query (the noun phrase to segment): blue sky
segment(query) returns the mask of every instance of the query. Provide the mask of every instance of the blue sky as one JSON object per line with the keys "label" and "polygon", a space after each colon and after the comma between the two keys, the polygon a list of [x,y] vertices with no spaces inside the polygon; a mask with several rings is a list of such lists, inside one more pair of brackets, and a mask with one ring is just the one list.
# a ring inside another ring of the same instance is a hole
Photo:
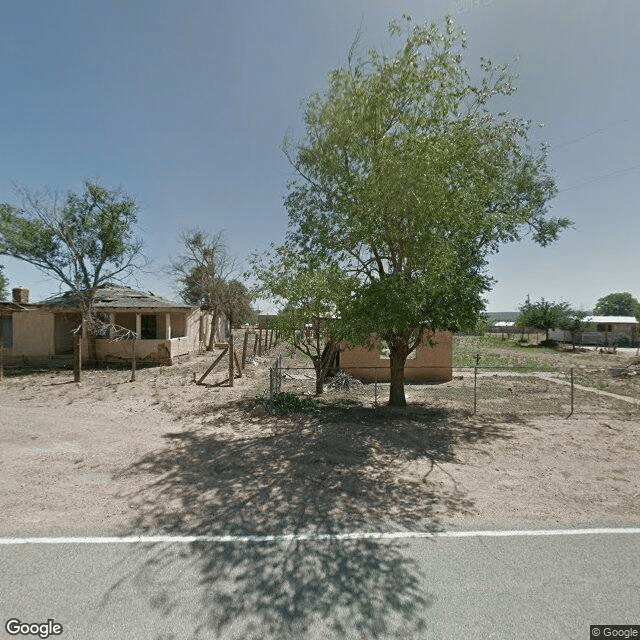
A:
{"label": "blue sky", "polygon": [[[550,161],[560,192],[551,204],[552,214],[572,218],[576,227],[545,250],[527,241],[506,247],[491,262],[491,272],[497,281],[487,298],[489,311],[514,310],[527,296],[563,299],[589,310],[599,297],[615,291],[629,291],[640,298],[638,211],[640,196],[640,4],[635,0],[419,0],[55,0],[23,0],[3,5],[0,27],[0,202],[18,203],[13,186],[16,182],[33,189],[79,190],[83,178],[99,176],[105,186],[122,188],[140,202],[140,225],[151,267],[131,283],[172,298],[176,293],[165,266],[180,251],[179,232],[195,227],[211,232],[225,231],[230,251],[242,265],[247,254],[283,240],[287,221],[283,201],[291,171],[279,147],[286,132],[301,133],[300,101],[324,87],[328,71],[346,62],[349,47],[361,23],[361,53],[371,46],[394,50],[387,37],[387,22],[406,11],[416,20],[442,20],[447,10],[468,35],[467,65],[476,68],[479,56],[511,64],[519,75],[518,90],[508,105],[511,113],[544,124],[534,135],[550,144]],[[23,283],[37,300],[57,292],[58,284],[35,270],[10,258],[0,258],[12,287]]]}

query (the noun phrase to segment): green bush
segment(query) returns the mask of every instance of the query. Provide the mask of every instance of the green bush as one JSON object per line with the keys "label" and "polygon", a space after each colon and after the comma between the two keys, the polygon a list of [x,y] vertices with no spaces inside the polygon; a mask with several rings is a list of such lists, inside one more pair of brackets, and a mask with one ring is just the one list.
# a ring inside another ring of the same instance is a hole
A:
{"label": "green bush", "polygon": [[302,402],[300,398],[297,394],[290,392],[281,392],[273,396],[271,403],[274,413],[278,414],[282,414],[300,411],[302,407]]}
{"label": "green bush", "polygon": [[273,396],[271,403],[271,412],[278,415],[300,412],[308,412],[320,409],[322,403],[315,399],[311,398],[301,398],[296,393],[290,392],[281,392]]}
{"label": "green bush", "polygon": [[617,339],[617,343],[618,347],[632,347],[631,338],[628,334],[624,333],[620,333]]}

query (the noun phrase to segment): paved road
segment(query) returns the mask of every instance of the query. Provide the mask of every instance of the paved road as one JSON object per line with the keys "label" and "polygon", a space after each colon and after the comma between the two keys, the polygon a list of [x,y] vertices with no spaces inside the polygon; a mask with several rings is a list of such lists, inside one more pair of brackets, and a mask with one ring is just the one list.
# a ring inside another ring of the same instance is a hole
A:
{"label": "paved road", "polygon": [[180,640],[189,638],[258,639],[402,638],[467,639],[589,639],[589,624],[640,624],[640,532],[632,533],[606,533],[582,535],[490,536],[448,537],[395,540],[388,539],[182,542],[0,545],[0,580],[2,632],[9,617],[26,622],[43,622],[50,618],[63,625],[62,640]]}

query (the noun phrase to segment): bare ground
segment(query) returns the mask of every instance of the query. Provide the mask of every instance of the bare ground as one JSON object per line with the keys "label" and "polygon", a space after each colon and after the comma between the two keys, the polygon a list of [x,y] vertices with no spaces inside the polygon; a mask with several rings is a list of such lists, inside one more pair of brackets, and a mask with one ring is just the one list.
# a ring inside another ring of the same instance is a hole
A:
{"label": "bare ground", "polygon": [[[249,365],[233,388],[212,385],[224,376],[224,362],[202,387],[193,384],[193,376],[202,374],[212,360],[212,354],[197,356],[172,367],[140,369],[133,383],[127,371],[85,371],[80,385],[73,384],[70,371],[13,375],[0,382],[1,510],[0,536],[158,531],[212,533],[276,533],[307,530],[323,531],[417,529],[437,527],[543,526],[640,523],[639,412],[634,405],[584,391],[580,397],[580,413],[566,419],[566,389],[548,380],[541,402],[532,405],[513,402],[534,395],[522,380],[495,378],[486,389],[480,413],[472,415],[467,399],[473,381],[467,376],[440,387],[407,387],[411,405],[403,412],[372,404],[370,395],[328,396],[329,403],[305,415],[251,417],[268,382],[268,357],[261,358],[257,366]],[[550,412],[546,402],[558,392],[564,404]]]}

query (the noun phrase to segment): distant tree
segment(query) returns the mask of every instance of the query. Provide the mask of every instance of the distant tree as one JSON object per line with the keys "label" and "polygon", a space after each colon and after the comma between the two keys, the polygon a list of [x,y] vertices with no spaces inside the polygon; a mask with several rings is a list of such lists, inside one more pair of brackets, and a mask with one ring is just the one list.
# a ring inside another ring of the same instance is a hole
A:
{"label": "distant tree", "polygon": [[197,230],[191,230],[180,234],[185,250],[171,265],[173,274],[180,284],[179,295],[187,304],[196,305],[211,314],[211,327],[206,350],[212,350],[215,342],[215,329],[219,319],[224,313],[228,281],[235,269],[235,264],[228,252],[223,233],[210,234]]}
{"label": "distant tree", "polygon": [[625,292],[623,293],[614,293],[604,296],[598,300],[594,309],[594,315],[632,316],[640,320],[640,302],[630,293]]}
{"label": "distant tree", "polygon": [[576,345],[579,341],[586,324],[584,320],[587,314],[584,310],[568,309],[566,314],[560,321],[559,328],[570,333],[571,337],[572,346],[574,350]]}
{"label": "distant tree", "polygon": [[306,261],[288,246],[279,246],[263,256],[256,254],[251,258],[252,274],[260,283],[255,293],[273,301],[279,309],[275,327],[292,346],[312,361],[316,377],[316,395],[322,394],[329,369],[335,357],[339,344],[336,334],[339,328],[336,313],[342,298],[355,286],[355,280],[351,278],[336,264],[324,264],[314,260]]}
{"label": "distant tree", "polygon": [[6,300],[8,295],[8,284],[9,286],[8,280],[4,274],[4,267],[0,264],[0,300]]}
{"label": "distant tree", "polygon": [[326,91],[312,95],[304,107],[305,138],[300,141],[285,140],[284,149],[296,175],[285,201],[289,216],[288,244],[305,260],[315,255],[323,264],[336,264],[358,281],[340,311],[342,335],[353,344],[365,344],[374,332],[390,345],[390,405],[405,406],[404,369],[408,355],[420,344],[426,331],[470,329],[484,308],[482,297],[492,283],[487,273],[488,257],[503,245],[529,235],[543,246],[554,240],[570,223],[567,219],[547,217],[547,204],[556,189],[547,166],[545,148],[535,149],[528,143],[529,121],[509,116],[501,107],[514,88],[514,78],[507,67],[481,59],[479,74],[474,74],[463,64],[464,33],[455,29],[449,17],[441,28],[435,24],[413,25],[405,15],[405,30],[395,22],[390,25],[390,36],[402,38],[399,48],[390,55],[371,49],[367,57],[330,72]]}
{"label": "distant tree", "polygon": [[245,285],[236,279],[233,279],[225,284],[224,291],[222,297],[222,311],[230,324],[231,328],[239,324],[250,321],[254,314],[252,307],[252,296]]}
{"label": "distant tree", "polygon": [[528,296],[526,302],[519,307],[519,315],[516,321],[516,325],[520,327],[530,327],[545,331],[545,341],[549,340],[549,331],[563,326],[568,326],[571,313],[572,313],[568,302],[554,302],[543,299],[532,303]]}
{"label": "distant tree", "polygon": [[97,180],[84,180],[81,194],[70,191],[62,201],[48,191],[44,196],[21,187],[17,190],[23,201],[22,206],[18,207],[8,204],[0,204],[0,255],[7,255],[31,264],[46,274],[55,278],[65,287],[72,291],[92,290],[105,282],[127,278],[140,263],[142,256],[142,242],[134,237],[138,206],[134,200],[117,189],[107,189]]}

